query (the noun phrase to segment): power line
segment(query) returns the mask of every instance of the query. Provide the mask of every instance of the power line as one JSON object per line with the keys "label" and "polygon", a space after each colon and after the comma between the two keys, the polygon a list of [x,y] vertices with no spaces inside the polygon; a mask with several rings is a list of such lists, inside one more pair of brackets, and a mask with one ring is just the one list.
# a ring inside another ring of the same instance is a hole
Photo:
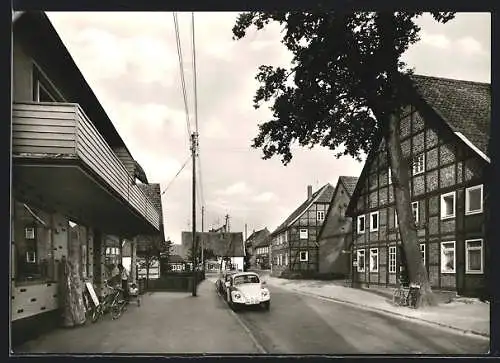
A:
{"label": "power line", "polygon": [[191,127],[189,117],[189,109],[187,99],[186,86],[184,74],[184,70],[182,52],[179,31],[178,21],[176,12],[173,12],[174,25],[175,29],[176,38],[177,50],[179,61],[180,72],[182,89],[184,104],[186,115],[186,120],[188,136],[191,132]]}
{"label": "power line", "polygon": [[168,189],[173,182],[181,172],[190,160],[191,156],[188,156],[188,157],[180,169],[174,177],[167,186],[162,192],[161,195],[163,195]]}

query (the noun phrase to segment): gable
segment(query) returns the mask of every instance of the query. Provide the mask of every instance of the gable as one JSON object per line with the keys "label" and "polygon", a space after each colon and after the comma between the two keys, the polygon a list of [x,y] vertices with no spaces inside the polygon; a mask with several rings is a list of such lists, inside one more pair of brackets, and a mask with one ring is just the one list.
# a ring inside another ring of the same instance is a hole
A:
{"label": "gable", "polygon": [[[457,180],[466,176],[456,174],[450,163],[456,160],[465,160],[466,168],[470,168],[470,173],[481,174],[481,165],[486,162],[473,150],[459,139],[446,123],[442,122],[434,112],[420,103],[416,102],[417,108],[413,105],[405,107],[401,118],[400,129],[401,147],[403,158],[407,160],[409,166],[410,180],[414,180],[410,186],[412,195],[416,197],[426,192],[426,183],[436,188],[444,188],[454,184],[445,178],[438,178],[438,166],[450,164],[452,176],[447,179]],[[394,202],[394,194],[389,182],[389,167],[387,151],[385,140],[381,138],[377,146],[373,148],[368,156],[348,207],[347,213],[352,216],[358,211],[364,211],[382,205]],[[411,164],[414,157],[419,155],[424,155],[425,163],[425,169],[428,173],[413,176]],[[438,180],[442,185],[437,186]]]}

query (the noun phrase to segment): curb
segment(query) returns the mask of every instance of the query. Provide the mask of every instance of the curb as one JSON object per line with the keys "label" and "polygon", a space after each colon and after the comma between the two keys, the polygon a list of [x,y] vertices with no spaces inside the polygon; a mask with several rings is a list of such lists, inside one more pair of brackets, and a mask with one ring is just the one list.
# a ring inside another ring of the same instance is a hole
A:
{"label": "curb", "polygon": [[385,315],[395,316],[399,318],[411,320],[437,326],[444,328],[450,329],[464,334],[468,334],[473,335],[479,338],[486,339],[490,340],[490,335],[485,333],[480,332],[473,330],[469,330],[460,328],[450,325],[443,323],[428,320],[411,316],[388,310],[357,303],[350,301],[340,299],[313,293],[305,292],[295,288],[288,288],[280,286],[276,286],[286,289],[296,292],[296,293],[313,297],[318,297],[324,299],[341,303],[357,307],[365,310],[369,310],[384,314]]}

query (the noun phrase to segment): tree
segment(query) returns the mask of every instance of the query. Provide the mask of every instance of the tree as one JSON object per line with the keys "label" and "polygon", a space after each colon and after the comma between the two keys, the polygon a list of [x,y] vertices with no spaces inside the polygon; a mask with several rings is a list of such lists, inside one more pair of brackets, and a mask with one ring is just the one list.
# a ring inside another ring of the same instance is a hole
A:
{"label": "tree", "polygon": [[160,249],[159,263],[160,261],[160,273],[162,274],[167,272],[168,270],[168,266],[171,254],[172,254],[173,242],[169,239],[171,238],[166,238],[168,239],[164,242],[164,246]]}
{"label": "tree", "polygon": [[252,256],[248,248],[246,248],[244,259],[244,271],[248,271],[250,269],[251,265],[251,261],[250,261]]}
{"label": "tree", "polygon": [[[416,228],[414,224],[409,191],[409,162],[403,159],[399,136],[400,110],[411,101],[411,70],[399,58],[413,44],[418,41],[420,28],[414,21],[423,12],[359,12],[353,13],[337,12],[320,9],[311,13],[293,12],[246,12],[239,15],[233,28],[234,39],[242,39],[249,27],[254,26],[258,31],[271,22],[277,22],[284,28],[282,42],[294,55],[290,69],[261,65],[255,78],[261,83],[254,98],[254,107],[259,108],[263,102],[274,101],[271,107],[272,119],[260,124],[258,134],[253,140],[252,147],[263,149],[263,159],[268,159],[275,155],[281,155],[283,164],[287,165],[292,158],[291,147],[294,143],[311,148],[318,144],[336,151],[335,156],[349,155],[361,161],[361,152],[368,153],[381,140],[385,141],[392,178],[401,238],[407,260],[407,268],[411,283],[419,283],[421,287],[420,306],[435,305],[435,300],[425,267],[420,258]],[[454,13],[437,13],[431,13],[436,21],[444,23],[454,18]]]}
{"label": "tree", "polygon": [[166,254],[171,246],[170,241],[165,241],[162,235],[143,235],[138,238],[138,242],[137,255],[143,259],[143,262],[139,266],[146,269],[146,286],[148,286],[149,280],[149,272],[151,267],[155,262],[159,262],[162,254]]}

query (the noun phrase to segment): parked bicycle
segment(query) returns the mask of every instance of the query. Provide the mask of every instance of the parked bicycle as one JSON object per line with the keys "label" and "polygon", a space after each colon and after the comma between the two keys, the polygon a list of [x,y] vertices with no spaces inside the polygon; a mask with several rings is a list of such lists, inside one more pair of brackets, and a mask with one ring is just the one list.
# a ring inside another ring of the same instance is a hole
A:
{"label": "parked bicycle", "polygon": [[89,293],[84,294],[84,302],[86,306],[87,312],[87,319],[94,323],[98,321],[102,316],[110,312],[113,320],[118,319],[126,308],[126,301],[123,297],[122,289],[118,287],[114,287],[110,285],[105,280],[104,284],[111,292],[107,294],[102,298],[98,300],[97,306],[92,299]]}
{"label": "parked bicycle", "polygon": [[420,294],[420,286],[417,284],[410,283],[409,287],[406,287],[400,284],[399,287],[394,290],[393,297],[393,304],[399,306],[407,306],[413,308],[417,308],[419,300]]}

